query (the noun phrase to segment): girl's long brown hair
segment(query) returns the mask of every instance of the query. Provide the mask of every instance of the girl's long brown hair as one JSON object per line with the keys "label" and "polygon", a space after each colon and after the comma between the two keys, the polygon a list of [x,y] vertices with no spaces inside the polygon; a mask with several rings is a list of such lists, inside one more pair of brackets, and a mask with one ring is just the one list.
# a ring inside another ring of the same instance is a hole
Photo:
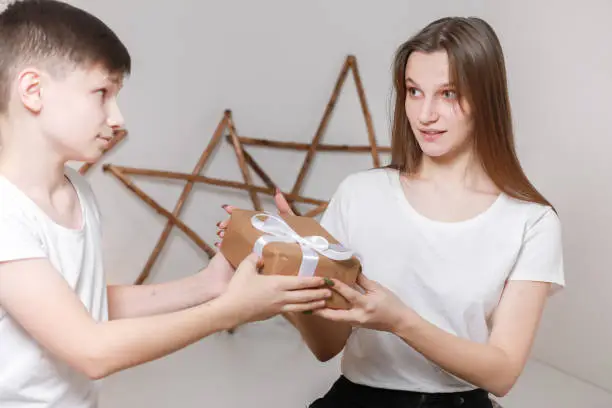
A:
{"label": "girl's long brown hair", "polygon": [[449,17],[434,21],[413,37],[401,45],[396,52],[393,70],[395,92],[396,96],[392,128],[392,154],[390,167],[397,169],[408,174],[414,174],[418,169],[423,153],[418,144],[405,112],[406,87],[405,80],[405,72],[408,59],[413,51],[427,52],[446,51],[449,61],[450,82],[454,85],[459,96],[469,104],[474,123],[473,140],[475,151],[486,173],[500,190],[510,196],[522,200],[552,206],[529,181],[520,164],[515,149],[510,103],[508,93],[504,57],[498,37],[488,23],[478,18]]}

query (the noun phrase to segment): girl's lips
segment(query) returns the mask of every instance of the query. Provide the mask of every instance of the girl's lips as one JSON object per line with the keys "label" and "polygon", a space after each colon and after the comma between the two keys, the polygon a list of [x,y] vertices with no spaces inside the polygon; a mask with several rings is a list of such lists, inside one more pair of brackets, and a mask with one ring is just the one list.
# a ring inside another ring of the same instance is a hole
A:
{"label": "girl's lips", "polygon": [[424,140],[428,142],[433,142],[435,141],[447,131],[438,130],[422,129],[419,130]]}

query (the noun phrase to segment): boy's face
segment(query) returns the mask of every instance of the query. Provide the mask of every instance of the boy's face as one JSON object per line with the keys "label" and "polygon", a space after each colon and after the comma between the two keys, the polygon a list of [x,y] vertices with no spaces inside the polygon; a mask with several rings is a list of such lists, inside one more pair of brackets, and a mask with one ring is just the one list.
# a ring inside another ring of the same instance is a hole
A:
{"label": "boy's face", "polygon": [[82,68],[66,73],[59,78],[47,76],[41,85],[40,94],[40,109],[38,113],[38,117],[42,134],[47,139],[55,153],[65,160],[92,162],[99,158],[111,139],[113,131],[123,127],[124,122],[117,103],[117,95],[122,85],[122,78],[117,76],[110,76],[105,70],[97,67],[87,69]]}

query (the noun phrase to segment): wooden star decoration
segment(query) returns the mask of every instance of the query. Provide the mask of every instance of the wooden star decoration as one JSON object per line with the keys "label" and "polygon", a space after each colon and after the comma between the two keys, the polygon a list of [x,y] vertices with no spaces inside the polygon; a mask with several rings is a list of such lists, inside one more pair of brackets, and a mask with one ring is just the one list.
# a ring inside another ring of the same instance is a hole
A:
{"label": "wooden star decoration", "polygon": [[[142,271],[134,283],[141,284],[146,281],[168,238],[173,227],[177,227],[211,258],[215,255],[216,251],[179,218],[195,182],[245,191],[249,194],[254,210],[263,210],[258,194],[274,196],[279,187],[249,153],[243,149],[245,145],[259,146],[308,152],[292,190],[284,195],[296,214],[302,215],[294,205],[300,203],[314,205],[314,209],[303,215],[313,217],[327,209],[328,201],[301,196],[300,191],[315,153],[321,151],[370,152],[375,168],[380,166],[379,152],[389,152],[390,148],[377,146],[373,127],[355,57],[347,56],[320,124],[311,143],[307,144],[251,138],[238,135],[230,110],[226,110],[211,139],[190,174],[169,171],[119,166],[108,164],[103,165],[104,171],[116,177],[126,188],[167,219],[164,229]],[[352,70],[368,132],[369,144],[365,146],[337,145],[320,144],[349,71]],[[182,180],[186,183],[172,212],[166,209],[135,185],[130,176],[141,176],[166,179]],[[226,130],[225,138],[234,150],[242,176],[243,182],[207,177],[200,174],[211,157],[215,149],[223,138]],[[254,185],[250,170],[254,171],[264,183],[265,187]]]}
{"label": "wooden star decoration", "polygon": [[[261,210],[261,205],[258,194],[274,195],[276,186],[271,180],[261,169],[250,155],[243,150],[238,139],[230,110],[226,110],[209,143],[190,174],[184,173],[160,170],[146,169],[105,164],[103,170],[117,178],[121,183],[167,220],[165,227],[154,249],[134,284],[141,284],[147,279],[167,240],[174,225],[185,233],[191,240],[211,258],[216,254],[215,250],[179,218],[195,182],[247,191],[251,198],[255,209]],[[215,149],[223,139],[224,130],[228,130],[241,170],[244,182],[239,182],[208,177],[200,174],[211,157]],[[173,210],[169,211],[163,207],[141,189],[131,180],[130,176],[142,176],[166,179],[182,180],[186,183]],[[247,163],[266,179],[268,187],[260,187],[253,184]],[[325,201],[287,194],[292,201],[320,206]]]}

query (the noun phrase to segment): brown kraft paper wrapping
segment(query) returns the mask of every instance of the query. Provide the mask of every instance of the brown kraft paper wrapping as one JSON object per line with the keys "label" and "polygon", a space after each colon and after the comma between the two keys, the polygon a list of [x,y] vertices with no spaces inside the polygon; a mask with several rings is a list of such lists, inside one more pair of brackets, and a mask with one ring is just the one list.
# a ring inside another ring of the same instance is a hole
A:
{"label": "brown kraft paper wrapping", "polygon": [[[258,214],[267,215],[260,211],[234,209],[231,214],[230,221],[221,244],[221,252],[235,269],[252,251],[256,241],[266,233],[259,230],[252,225],[251,220],[254,215]],[[272,242],[265,245],[263,252],[264,266],[261,273],[265,275],[297,275],[302,261],[302,246],[296,242]],[[324,277],[336,279],[352,286],[356,281],[358,275],[361,271],[361,265],[358,259],[354,256],[346,260],[332,260],[321,254],[318,254],[318,261],[314,275]],[[320,236],[328,240],[329,244],[338,244],[337,240],[330,234],[313,218],[293,215],[274,215],[281,218],[296,232],[302,237],[311,236]],[[328,308],[341,309],[346,309],[350,307],[346,299],[333,290],[332,296],[326,303]]]}

